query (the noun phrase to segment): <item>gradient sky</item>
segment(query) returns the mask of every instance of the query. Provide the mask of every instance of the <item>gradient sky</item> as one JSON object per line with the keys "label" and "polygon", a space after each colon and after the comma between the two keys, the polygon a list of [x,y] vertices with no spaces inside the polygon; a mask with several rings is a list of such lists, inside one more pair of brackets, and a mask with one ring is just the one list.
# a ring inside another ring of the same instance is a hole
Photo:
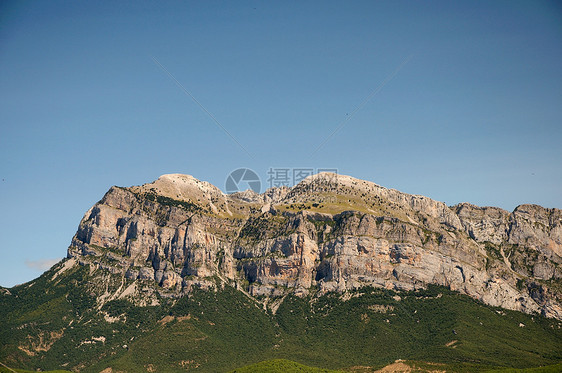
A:
{"label": "gradient sky", "polygon": [[[149,182],[166,173],[187,173],[223,188],[228,173],[240,167],[252,168],[266,181],[268,169],[297,167],[328,168],[409,193],[426,195],[451,205],[464,201],[511,210],[524,202],[562,209],[562,7],[555,1],[412,2],[388,1],[188,1],[176,2],[36,1],[14,2],[2,0],[0,10],[0,285],[10,286],[30,280],[63,256],[83,214],[113,185],[128,186]],[[155,62],[154,58],[185,87],[250,154],[246,154]],[[310,155],[343,121],[344,125],[316,154]],[[376,90],[376,94],[354,114],[354,110]]]}

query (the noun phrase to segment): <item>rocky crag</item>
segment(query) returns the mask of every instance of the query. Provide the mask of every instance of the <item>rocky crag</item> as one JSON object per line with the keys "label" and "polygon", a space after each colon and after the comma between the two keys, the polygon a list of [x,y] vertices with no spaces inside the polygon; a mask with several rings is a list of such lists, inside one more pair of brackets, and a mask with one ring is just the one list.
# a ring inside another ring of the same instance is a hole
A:
{"label": "rocky crag", "polygon": [[480,207],[465,203],[450,207],[423,196],[411,195],[347,176],[331,174],[320,174],[308,178],[292,188],[273,188],[260,195],[249,191],[226,195],[214,186],[187,175],[164,175],[150,184],[125,188],[113,187],[84,216],[68,250],[68,257],[61,271],[76,265],[88,266],[102,277],[121,279],[121,285],[97,298],[99,306],[115,298],[126,298],[139,305],[156,304],[161,297],[178,297],[188,295],[194,287],[208,289],[228,283],[273,310],[286,294],[307,295],[371,286],[399,290],[419,289],[431,284],[443,285],[494,306],[562,319],[562,210],[523,204],[511,212],[492,207]]}

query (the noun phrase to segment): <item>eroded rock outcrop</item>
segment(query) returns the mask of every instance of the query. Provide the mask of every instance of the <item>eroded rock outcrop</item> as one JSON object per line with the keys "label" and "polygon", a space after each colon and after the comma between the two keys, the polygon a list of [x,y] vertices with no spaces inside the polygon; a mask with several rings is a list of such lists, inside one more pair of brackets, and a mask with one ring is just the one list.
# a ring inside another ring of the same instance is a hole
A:
{"label": "eroded rock outcrop", "polygon": [[104,268],[112,274],[145,285],[130,287],[130,296],[142,297],[141,289],[151,283],[161,296],[179,296],[189,293],[194,286],[210,288],[221,282],[230,282],[253,297],[278,297],[291,292],[298,294],[340,292],[367,285],[407,291],[437,283],[469,295],[491,305],[529,312],[541,312],[550,317],[562,318],[561,297],[562,211],[533,205],[521,205],[512,213],[496,208],[461,204],[451,207],[423,196],[410,195],[346,176],[321,174],[306,179],[295,187],[270,189],[264,194],[245,192],[225,195],[218,188],[187,175],[164,175],[153,183],[128,188],[112,187],[101,200],[85,214],[68,250],[68,256],[81,264]]}

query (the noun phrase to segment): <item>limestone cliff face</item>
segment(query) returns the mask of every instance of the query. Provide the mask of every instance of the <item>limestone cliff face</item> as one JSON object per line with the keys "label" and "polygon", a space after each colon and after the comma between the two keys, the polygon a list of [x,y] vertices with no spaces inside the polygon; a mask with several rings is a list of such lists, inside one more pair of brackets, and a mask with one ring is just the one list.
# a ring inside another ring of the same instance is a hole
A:
{"label": "limestone cliff face", "polygon": [[562,211],[524,204],[511,213],[497,208],[461,204],[451,207],[423,196],[411,195],[346,176],[322,174],[308,178],[293,188],[271,189],[260,195],[249,191],[225,196],[218,188],[187,175],[164,175],[153,183],[127,188],[112,187],[101,200],[85,214],[68,250],[68,257],[81,264],[104,269],[133,283],[128,289],[131,297],[143,298],[156,292],[161,296],[181,296],[189,293],[193,287],[211,288],[222,282],[235,283],[239,289],[264,302],[291,292],[300,295],[333,291],[342,292],[352,288],[371,286],[408,290],[435,284],[444,285],[493,305],[528,312],[540,312],[549,317],[562,318],[561,298],[562,270]]}

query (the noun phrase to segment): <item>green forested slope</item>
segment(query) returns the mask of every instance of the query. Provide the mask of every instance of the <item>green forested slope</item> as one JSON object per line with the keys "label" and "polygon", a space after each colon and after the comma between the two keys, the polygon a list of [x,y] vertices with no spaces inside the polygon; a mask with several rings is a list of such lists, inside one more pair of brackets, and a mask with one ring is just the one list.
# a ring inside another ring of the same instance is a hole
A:
{"label": "green forested slope", "polygon": [[94,279],[84,266],[67,273],[55,284],[49,280],[54,274],[50,271],[31,283],[3,291],[0,297],[0,360],[9,366],[27,369],[62,369],[98,372],[110,366],[116,371],[133,372],[147,371],[166,372],[196,371],[205,372],[226,372],[264,361],[284,359],[323,369],[345,369],[356,366],[379,368],[400,359],[438,364],[445,369],[459,371],[482,371],[500,368],[528,368],[562,362],[562,333],[560,321],[490,307],[441,287],[431,287],[425,291],[397,293],[366,288],[344,295],[329,294],[316,299],[287,296],[274,314],[229,285],[217,291],[195,291],[192,295],[176,300],[162,299],[159,306],[137,307],[125,300],[112,300],[97,310],[91,284]]}

